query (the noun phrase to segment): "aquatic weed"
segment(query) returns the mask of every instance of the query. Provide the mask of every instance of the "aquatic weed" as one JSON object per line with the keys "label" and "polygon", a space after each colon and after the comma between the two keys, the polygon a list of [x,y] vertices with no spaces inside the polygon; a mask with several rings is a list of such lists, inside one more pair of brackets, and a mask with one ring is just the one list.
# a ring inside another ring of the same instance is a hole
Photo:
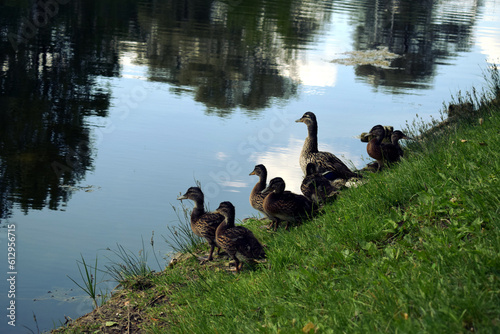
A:
{"label": "aquatic weed", "polygon": [[[96,309],[99,305],[98,298],[101,298],[101,304],[104,302],[105,296],[100,289],[98,293],[97,286],[98,284],[97,277],[98,268],[97,270],[98,261],[98,257],[96,255],[94,266],[88,265],[84,258],[81,254],[81,262],[77,262],[78,269],[82,280],[84,284],[79,284],[76,280],[67,275],[67,277],[72,281],[89,296],[92,300]],[[80,265],[80,263],[83,267],[83,271]]]}

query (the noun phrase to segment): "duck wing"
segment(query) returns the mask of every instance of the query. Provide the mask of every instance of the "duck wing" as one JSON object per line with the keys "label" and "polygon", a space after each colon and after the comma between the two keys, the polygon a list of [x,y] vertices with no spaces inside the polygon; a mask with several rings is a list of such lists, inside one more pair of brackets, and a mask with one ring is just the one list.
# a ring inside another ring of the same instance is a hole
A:
{"label": "duck wing", "polygon": [[388,144],[382,144],[381,147],[382,154],[384,159],[389,162],[396,162],[400,160],[400,149],[398,145],[395,145],[391,143],[386,143]]}
{"label": "duck wing", "polygon": [[314,154],[314,163],[316,163],[319,172],[324,172],[331,171],[335,173],[335,178],[339,178],[348,179],[354,177],[359,177],[359,175],[353,172],[337,157],[333,154],[329,152],[318,152]]}
{"label": "duck wing", "polygon": [[302,195],[297,194],[287,191],[283,192],[283,199],[288,205],[288,214],[296,218],[296,219],[301,218],[306,218],[312,214],[313,208],[312,202],[306,197]]}
{"label": "duck wing", "polygon": [[224,221],[224,217],[218,213],[209,212],[204,214],[195,222],[194,226],[199,233],[199,235],[203,237],[211,240],[215,240],[215,233],[219,225]]}
{"label": "duck wing", "polygon": [[263,189],[257,189],[256,191],[254,187],[254,191],[253,189],[250,196],[250,203],[253,208],[261,212],[264,212],[263,205],[264,200],[267,195],[268,194],[262,194],[261,191]]}

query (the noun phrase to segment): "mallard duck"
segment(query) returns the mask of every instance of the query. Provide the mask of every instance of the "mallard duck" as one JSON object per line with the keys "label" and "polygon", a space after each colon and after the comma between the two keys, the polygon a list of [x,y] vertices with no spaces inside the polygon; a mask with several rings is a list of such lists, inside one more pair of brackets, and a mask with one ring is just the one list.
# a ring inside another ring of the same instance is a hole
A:
{"label": "mallard duck", "polygon": [[267,194],[263,204],[264,210],[272,220],[271,226],[277,231],[280,221],[286,221],[287,223],[285,229],[288,229],[289,223],[298,223],[312,215],[314,207],[311,201],[303,195],[296,194],[289,191],[285,191],[285,181],[280,177],[272,179],[269,183],[268,187],[261,192]]}
{"label": "mallard duck", "polygon": [[412,138],[406,136],[402,131],[398,130],[397,130],[392,133],[391,138],[391,143],[389,144],[382,143],[383,149],[385,153],[386,155],[387,153],[387,159],[389,162],[393,162],[401,160],[399,159],[404,156],[404,152],[402,148],[400,147],[399,142],[400,139],[409,139],[411,140]]}
{"label": "mallard duck", "polygon": [[383,140],[385,136],[385,131],[382,125],[375,125],[365,137],[371,136],[372,138],[368,143],[366,148],[368,155],[377,161],[378,165],[377,171],[382,167],[383,162],[383,158],[381,146]]}
{"label": "mallard duck", "polygon": [[306,168],[308,163],[311,162],[315,164],[319,172],[325,172],[329,171],[335,173],[335,178],[349,179],[353,177],[360,177],[360,175],[351,171],[342,161],[333,154],[329,152],[322,152],[318,151],[318,137],[317,139],[318,126],[315,114],[311,112],[307,112],[299,119],[295,122],[301,122],[307,125],[308,135],[305,141],[301,152],[299,161],[302,171],[306,176]]}
{"label": "mallard duck", "polygon": [[235,226],[235,208],[231,202],[226,201],[221,203],[215,212],[216,212],[224,216],[224,221],[219,226],[216,231],[216,242],[222,249],[228,253],[231,258],[235,261],[236,270],[238,273],[241,268],[240,261],[236,255],[239,254],[248,259],[261,259],[266,257],[263,246],[261,244],[250,230],[242,226]]}
{"label": "mallard duck", "polygon": [[213,253],[216,246],[218,249],[217,254],[220,254],[220,248],[215,241],[215,236],[217,228],[225,218],[220,214],[212,212],[206,212],[204,208],[204,195],[202,191],[199,187],[190,187],[184,195],[178,197],[177,199],[180,200],[188,199],[194,201],[194,207],[191,214],[190,221],[192,231],[198,236],[206,239],[206,240],[210,246],[210,251],[207,261],[213,261]]}
{"label": "mallard duck", "polygon": [[263,202],[266,196],[266,195],[261,192],[266,188],[267,174],[267,170],[264,165],[260,164],[256,165],[254,169],[249,175],[256,175],[259,177],[259,181],[255,185],[252,190],[250,194],[249,200],[252,207],[262,213],[267,217],[268,217],[267,213],[263,210]]}
{"label": "mallard duck", "polygon": [[376,160],[377,160],[378,166],[377,170],[380,170],[383,166],[385,162],[390,163],[398,162],[403,155],[403,151],[399,145],[399,139],[410,139],[399,130],[394,131],[391,137],[391,143],[384,143],[382,142],[385,136],[385,131],[384,127],[380,125],[375,125],[370,131],[368,135],[372,135],[373,137],[368,143],[367,148],[367,152],[369,156]]}
{"label": "mallard duck", "polygon": [[335,188],[328,178],[328,172],[322,173],[318,173],[315,163],[308,163],[306,169],[306,175],[303,180],[301,186],[301,191],[310,201],[315,203],[319,205],[325,201],[327,197],[333,197],[337,193]]}

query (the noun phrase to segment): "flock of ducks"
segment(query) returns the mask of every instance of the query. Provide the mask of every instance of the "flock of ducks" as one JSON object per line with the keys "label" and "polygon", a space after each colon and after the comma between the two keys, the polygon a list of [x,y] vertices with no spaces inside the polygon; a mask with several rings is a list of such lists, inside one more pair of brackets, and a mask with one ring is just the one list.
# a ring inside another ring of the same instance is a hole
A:
{"label": "flock of ducks", "polygon": [[365,137],[371,136],[373,138],[368,142],[367,149],[367,153],[377,161],[378,166],[377,170],[379,170],[383,167],[384,163],[393,163],[398,162],[403,155],[403,151],[399,144],[399,139],[413,139],[408,137],[402,132],[399,130],[394,131],[389,136],[391,141],[388,143],[383,141],[388,137],[386,129],[380,125],[375,125]]}
{"label": "flock of ducks", "polygon": [[[338,158],[330,152],[323,152],[318,150],[318,124],[315,114],[307,111],[301,118],[295,121],[306,124],[308,131],[299,159],[300,166],[305,176],[301,185],[302,194],[297,194],[285,190],[286,186],[285,181],[280,177],[272,178],[267,185],[267,170],[263,164],[256,165],[254,170],[249,174],[258,176],[259,180],[252,189],[249,200],[252,207],[262,213],[264,217],[271,220],[269,228],[276,231],[282,221],[287,223],[284,228],[288,229],[290,223],[299,224],[304,220],[312,216],[322,204],[330,198],[334,198],[345,185],[348,180],[358,180],[362,178],[361,174],[352,171]],[[191,229],[198,236],[205,239],[210,247],[208,258],[202,258],[201,261],[212,261],[215,247],[219,256],[222,248],[233,260],[236,272],[240,271],[243,265],[236,255],[238,254],[249,260],[258,260],[266,257],[265,249],[252,232],[244,226],[235,225],[235,209],[232,203],[227,201],[220,203],[219,207],[213,212],[206,212],[204,206],[204,196],[202,190],[198,187],[190,187],[184,195],[179,196],[178,200],[190,199],[195,203],[190,218]],[[384,127],[376,124],[367,134],[362,135],[361,140],[367,142],[367,152],[369,156],[376,160],[376,171],[381,170],[385,164],[389,164],[399,161],[403,155],[403,151],[399,145],[399,139],[412,139],[407,137],[399,130],[392,131],[392,127]]]}

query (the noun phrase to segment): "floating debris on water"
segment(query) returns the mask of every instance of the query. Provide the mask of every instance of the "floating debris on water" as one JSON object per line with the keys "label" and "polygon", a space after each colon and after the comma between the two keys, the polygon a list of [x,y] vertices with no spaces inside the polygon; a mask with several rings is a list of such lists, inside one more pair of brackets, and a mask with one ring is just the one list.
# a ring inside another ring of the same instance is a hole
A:
{"label": "floating debris on water", "polygon": [[79,191],[92,192],[96,190],[98,190],[102,187],[95,186],[93,185],[81,186],[63,185],[61,185],[58,187],[66,189],[70,191]]}
{"label": "floating debris on water", "polygon": [[342,58],[338,58],[329,62],[336,63],[344,65],[370,65],[385,68],[391,68],[391,64],[393,60],[402,57],[396,54],[389,51],[387,47],[379,47],[379,48],[370,50],[358,51],[352,51],[341,53],[347,57]]}
{"label": "floating debris on water", "polygon": [[73,291],[73,289],[61,288],[50,290],[46,293],[33,299],[33,301],[37,301],[54,300],[60,302],[86,302],[90,299],[88,295],[77,294],[80,292],[78,291]]}

